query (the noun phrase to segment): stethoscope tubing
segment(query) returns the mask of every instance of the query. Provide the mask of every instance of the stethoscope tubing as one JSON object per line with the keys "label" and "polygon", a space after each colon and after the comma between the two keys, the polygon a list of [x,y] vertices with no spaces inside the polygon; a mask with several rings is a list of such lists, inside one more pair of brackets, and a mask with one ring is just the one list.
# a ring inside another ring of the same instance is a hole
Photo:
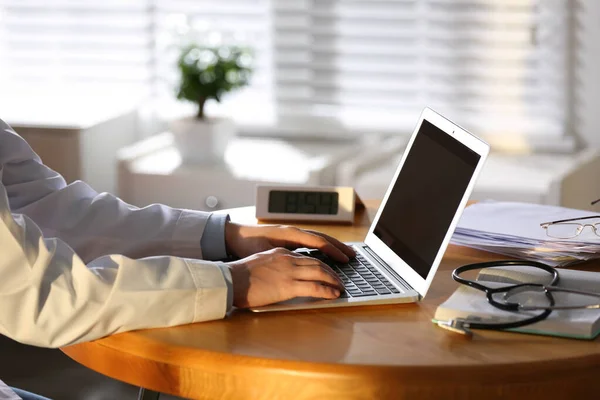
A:
{"label": "stethoscope tubing", "polygon": [[[497,293],[508,292],[506,291],[526,286],[533,286],[530,284],[520,284],[510,285],[498,288],[490,288],[478,282],[463,278],[460,275],[465,272],[476,269],[491,268],[509,266],[530,266],[539,268],[544,270],[552,275],[552,280],[548,286],[553,287],[559,282],[560,278],[557,270],[552,267],[542,263],[534,261],[522,260],[503,260],[499,261],[484,262],[464,265],[454,270],[451,276],[455,281],[486,293],[488,302],[499,309],[515,312],[524,309],[517,303],[510,303],[504,304],[496,302],[492,296]],[[513,329],[532,324],[546,319],[551,313],[553,309],[544,309],[541,313],[536,316],[513,322],[499,323],[488,323],[466,320],[463,326],[473,329],[502,330],[509,329]],[[550,303],[550,307],[554,307],[555,303],[554,298],[549,290],[546,289],[544,285],[539,285],[543,290]]]}

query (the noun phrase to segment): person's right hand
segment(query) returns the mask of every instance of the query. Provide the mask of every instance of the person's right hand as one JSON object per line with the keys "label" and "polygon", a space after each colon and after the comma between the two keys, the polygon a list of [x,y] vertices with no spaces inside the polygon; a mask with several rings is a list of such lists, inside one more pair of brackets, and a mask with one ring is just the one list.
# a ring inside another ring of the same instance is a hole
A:
{"label": "person's right hand", "polygon": [[282,248],[276,248],[271,250],[255,254],[240,260],[228,263],[231,271],[234,296],[233,305],[239,308],[257,307],[291,299],[295,297],[314,297],[328,299],[338,298],[344,285],[331,268],[317,259],[306,257]]}

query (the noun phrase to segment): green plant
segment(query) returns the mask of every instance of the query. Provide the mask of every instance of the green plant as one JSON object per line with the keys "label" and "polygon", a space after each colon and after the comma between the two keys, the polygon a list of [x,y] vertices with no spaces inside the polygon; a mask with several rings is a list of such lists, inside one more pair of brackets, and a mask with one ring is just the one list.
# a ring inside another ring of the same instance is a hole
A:
{"label": "green plant", "polygon": [[176,98],[190,101],[197,104],[197,119],[205,119],[205,105],[208,100],[213,99],[220,102],[224,94],[233,90],[248,85],[252,72],[252,52],[247,48],[232,45],[208,46],[193,44],[184,48],[178,60],[178,67],[180,74],[180,80]]}

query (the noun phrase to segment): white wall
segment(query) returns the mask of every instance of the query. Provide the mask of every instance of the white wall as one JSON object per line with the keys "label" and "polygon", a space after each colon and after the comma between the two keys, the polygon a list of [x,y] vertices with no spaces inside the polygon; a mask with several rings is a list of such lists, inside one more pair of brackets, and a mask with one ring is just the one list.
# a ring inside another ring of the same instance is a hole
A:
{"label": "white wall", "polygon": [[574,61],[574,76],[577,86],[574,105],[574,123],[580,127],[575,130],[585,144],[600,148],[600,0],[579,0],[573,3],[577,4],[576,19],[580,21],[580,26],[576,29],[575,38],[579,43],[581,51]]}

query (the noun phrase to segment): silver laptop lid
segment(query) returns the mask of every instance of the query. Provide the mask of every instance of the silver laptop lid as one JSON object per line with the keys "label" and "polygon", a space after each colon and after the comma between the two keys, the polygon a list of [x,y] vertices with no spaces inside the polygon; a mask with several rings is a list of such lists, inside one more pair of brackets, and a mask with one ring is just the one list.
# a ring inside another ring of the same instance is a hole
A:
{"label": "silver laptop lid", "polygon": [[430,109],[425,109],[420,118],[366,238],[365,243],[414,289],[422,296],[426,294],[462,212],[489,151],[487,144]]}

